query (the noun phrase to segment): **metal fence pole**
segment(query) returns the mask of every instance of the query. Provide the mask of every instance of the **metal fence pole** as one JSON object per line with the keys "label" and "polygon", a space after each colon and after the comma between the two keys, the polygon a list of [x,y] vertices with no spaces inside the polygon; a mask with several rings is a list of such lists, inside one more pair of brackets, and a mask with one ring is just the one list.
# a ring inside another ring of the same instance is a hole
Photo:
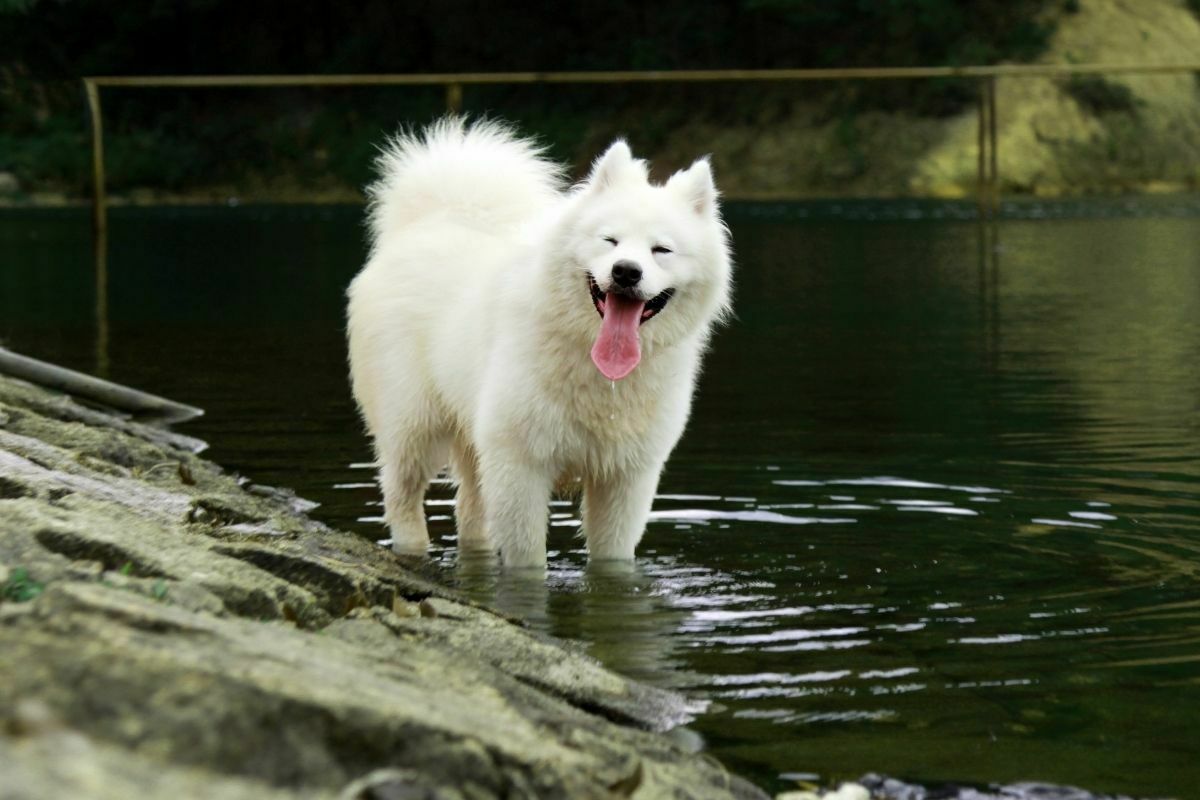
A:
{"label": "metal fence pole", "polygon": [[463,103],[463,83],[454,82],[446,84],[446,104],[447,112],[453,114],[457,114],[461,112]]}
{"label": "metal fence pole", "polygon": [[989,165],[988,175],[989,191],[989,216],[995,216],[999,210],[998,150],[998,140],[996,110],[997,106],[996,95],[996,86],[997,78],[993,75],[987,79],[988,117],[988,133],[989,145],[988,149]]}
{"label": "metal fence pole", "polygon": [[107,209],[105,183],[105,171],[103,143],[103,121],[99,87],[94,80],[85,77],[84,82],[89,111],[92,140],[92,177],[93,203],[92,214],[95,233],[99,236],[107,231]]}
{"label": "metal fence pole", "polygon": [[90,115],[93,166],[92,183],[93,194],[92,201],[95,309],[96,335],[96,370],[98,375],[107,375],[109,367],[108,267],[107,260],[107,205],[103,140],[103,121],[99,87],[92,79],[85,79],[84,83]]}
{"label": "metal fence pole", "polygon": [[977,123],[977,209],[979,218],[983,220],[986,210],[987,188],[986,184],[987,144],[987,98],[987,80],[981,78],[978,95]]}
{"label": "metal fence pole", "polygon": [[977,198],[978,212],[981,219],[995,216],[999,209],[998,148],[998,134],[996,114],[996,76],[987,76],[981,79],[978,104],[977,135]]}

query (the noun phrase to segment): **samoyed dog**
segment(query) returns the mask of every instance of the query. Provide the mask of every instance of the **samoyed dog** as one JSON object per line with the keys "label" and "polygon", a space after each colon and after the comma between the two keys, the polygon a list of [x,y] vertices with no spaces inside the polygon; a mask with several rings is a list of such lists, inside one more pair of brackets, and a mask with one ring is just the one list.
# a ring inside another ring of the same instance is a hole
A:
{"label": "samoyed dog", "polygon": [[423,501],[428,482],[448,463],[457,484],[456,519],[459,550],[498,550],[505,566],[545,566],[548,503],[555,486],[582,483],[582,524],[590,559],[631,559],[642,535],[664,463],[684,430],[703,353],[714,325],[730,309],[731,249],[709,163],[703,158],[661,184],[650,183],[647,166],[619,139],[596,162],[584,182],[566,188],[560,168],[543,157],[539,147],[497,123],[448,119],[392,141],[379,158],[380,179],[369,188],[372,246],[367,263],[348,289],[348,340],[353,391],[374,442],[387,521],[397,553],[423,553],[429,544]]}

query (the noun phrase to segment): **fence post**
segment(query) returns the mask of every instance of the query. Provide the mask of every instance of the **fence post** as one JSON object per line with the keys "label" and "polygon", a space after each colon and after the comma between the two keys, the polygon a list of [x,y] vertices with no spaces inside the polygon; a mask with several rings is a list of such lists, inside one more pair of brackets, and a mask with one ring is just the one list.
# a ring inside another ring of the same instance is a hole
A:
{"label": "fence post", "polygon": [[107,219],[104,154],[103,149],[103,120],[99,88],[92,79],[85,78],[84,82],[89,111],[92,140],[92,196],[93,204],[92,211],[94,232],[98,238],[106,233]]}
{"label": "fence post", "polygon": [[981,219],[994,216],[999,212],[998,163],[998,138],[996,114],[996,76],[990,75],[981,78],[978,104],[977,155],[977,194],[978,212]]}
{"label": "fence post", "polygon": [[93,79],[84,78],[84,84],[90,115],[93,166],[92,179],[92,205],[96,332],[96,370],[98,375],[105,376],[108,372],[109,330],[108,307],[107,222],[107,206],[103,141],[103,122],[99,88]]}
{"label": "fence post", "polygon": [[977,209],[980,220],[985,217],[987,192],[986,182],[987,148],[987,92],[988,80],[984,77],[980,82],[978,94],[977,125]]}
{"label": "fence post", "polygon": [[997,105],[996,96],[997,77],[993,75],[987,79],[988,110],[989,168],[989,216],[997,216],[999,209],[998,160],[998,142],[996,109]]}
{"label": "fence post", "polygon": [[447,112],[451,114],[458,114],[462,111],[463,97],[463,87],[461,83],[448,83],[446,86],[446,104]]}

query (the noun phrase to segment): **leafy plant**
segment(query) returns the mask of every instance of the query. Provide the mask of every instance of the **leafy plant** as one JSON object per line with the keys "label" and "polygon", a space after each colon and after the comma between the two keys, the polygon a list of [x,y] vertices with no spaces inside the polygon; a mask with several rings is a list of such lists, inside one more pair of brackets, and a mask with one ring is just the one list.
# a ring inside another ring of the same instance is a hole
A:
{"label": "leafy plant", "polygon": [[26,569],[18,567],[11,572],[0,593],[1,598],[14,602],[25,602],[32,601],[44,591],[44,585],[31,577]]}

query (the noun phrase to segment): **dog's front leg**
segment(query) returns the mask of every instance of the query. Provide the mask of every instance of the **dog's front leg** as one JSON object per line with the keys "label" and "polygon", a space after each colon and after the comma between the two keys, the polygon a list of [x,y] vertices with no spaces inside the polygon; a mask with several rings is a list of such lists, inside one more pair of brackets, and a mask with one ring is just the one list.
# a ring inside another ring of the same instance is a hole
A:
{"label": "dog's front leg", "polygon": [[633,559],[635,547],[642,537],[658,483],[662,464],[642,471],[585,479],[583,507],[583,527],[591,560],[623,559]]}
{"label": "dog's front leg", "polygon": [[527,454],[506,449],[492,452],[480,459],[480,477],[488,536],[498,549],[504,566],[521,567],[545,566],[546,561],[546,534],[549,502],[552,485],[552,470],[531,461]]}

